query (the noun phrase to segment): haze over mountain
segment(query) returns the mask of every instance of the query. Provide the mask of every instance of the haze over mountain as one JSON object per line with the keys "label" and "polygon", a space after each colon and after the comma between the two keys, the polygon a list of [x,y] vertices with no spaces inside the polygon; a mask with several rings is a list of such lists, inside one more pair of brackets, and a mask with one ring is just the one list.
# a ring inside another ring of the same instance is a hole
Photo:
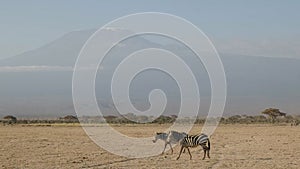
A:
{"label": "haze over mountain", "polygon": [[[1,95],[0,100],[0,117],[9,114],[13,114],[17,116],[34,116],[38,117],[47,116],[60,116],[68,114],[74,114],[74,110],[72,100],[72,73],[75,62],[82,47],[88,38],[93,34],[95,30],[84,30],[71,32],[54,41],[47,44],[37,49],[12,57],[0,60],[0,91]],[[228,89],[227,101],[225,109],[225,115],[236,114],[257,114],[262,110],[269,107],[276,107],[288,113],[295,114],[300,114],[297,107],[300,100],[300,60],[289,58],[280,58],[249,56],[234,54],[228,54],[220,53],[220,57],[223,62],[227,79]],[[197,79],[201,96],[201,100],[200,115],[206,115],[210,101],[210,84],[208,76],[200,60],[197,60],[193,53],[178,42],[173,42],[169,44],[158,43],[152,40],[145,35],[128,39],[115,47],[108,54],[101,65],[97,75],[96,84],[96,94],[100,108],[106,114],[116,114],[117,112],[112,101],[110,94],[110,81],[113,73],[117,65],[128,55],[135,51],[151,47],[169,50],[181,57],[193,71]],[[149,92],[153,89],[160,88],[166,93],[168,100],[168,104],[165,111],[166,114],[175,114],[178,110],[180,102],[180,96],[179,89],[174,79],[159,71],[151,70],[139,75],[134,79],[130,88],[132,102],[139,110],[146,110],[150,106],[147,99]],[[116,29],[107,29],[108,38],[111,36],[118,36],[128,30]]]}

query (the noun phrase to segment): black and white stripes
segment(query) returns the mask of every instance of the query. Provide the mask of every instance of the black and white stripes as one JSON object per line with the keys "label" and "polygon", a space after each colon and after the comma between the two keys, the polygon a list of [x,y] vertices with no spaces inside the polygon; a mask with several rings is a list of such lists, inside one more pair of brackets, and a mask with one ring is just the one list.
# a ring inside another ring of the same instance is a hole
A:
{"label": "black and white stripes", "polygon": [[190,152],[189,147],[196,147],[200,145],[203,149],[204,150],[204,154],[203,161],[205,158],[207,153],[207,157],[210,158],[209,154],[210,148],[210,141],[207,135],[203,134],[200,134],[196,135],[188,135],[180,142],[181,148],[179,156],[178,155],[177,160],[179,159],[182,152],[185,147],[188,151],[190,156],[190,159],[192,159],[192,156]]}
{"label": "black and white stripes", "polygon": [[163,132],[157,133],[155,135],[155,139],[153,141],[154,144],[157,140],[160,140],[158,139],[165,141],[165,145],[163,150],[162,153],[163,154],[168,144],[169,144],[170,147],[173,154],[173,149],[171,144],[176,144],[182,140],[185,136],[186,136],[188,135],[184,132],[170,131],[167,133],[161,133]]}

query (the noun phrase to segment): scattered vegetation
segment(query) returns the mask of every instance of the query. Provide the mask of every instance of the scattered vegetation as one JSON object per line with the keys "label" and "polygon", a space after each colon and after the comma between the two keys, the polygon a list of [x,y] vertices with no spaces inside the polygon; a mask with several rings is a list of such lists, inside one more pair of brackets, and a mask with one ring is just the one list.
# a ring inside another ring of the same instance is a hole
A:
{"label": "scattered vegetation", "polygon": [[67,123],[78,123],[79,121],[77,117],[72,115],[68,115],[64,117],[60,117],[59,120],[64,122]]}
{"label": "scattered vegetation", "polygon": [[[78,117],[71,115],[66,116],[55,119],[50,120],[28,119],[18,119],[11,115],[3,117],[0,123],[7,124],[36,124],[40,123],[43,124],[66,123],[77,123],[81,122],[87,124],[100,124],[106,122],[112,124],[133,124],[145,121],[151,121],[151,123],[157,124],[174,123],[176,119],[178,123],[189,123],[195,121],[196,124],[204,124],[206,120],[205,118],[197,117],[191,118],[193,117],[188,117],[180,119],[175,115],[171,115],[169,116],[163,115],[157,118],[150,116],[138,116],[131,113],[123,116],[115,116],[111,115],[102,117],[103,116],[88,116]],[[235,115],[228,117],[223,117],[207,119],[209,121],[215,121],[220,120],[220,124],[241,124],[264,123],[288,123],[292,126],[296,126],[300,124],[300,115],[288,115],[279,111],[279,109],[269,108],[262,112],[263,115],[247,116],[249,115]]]}

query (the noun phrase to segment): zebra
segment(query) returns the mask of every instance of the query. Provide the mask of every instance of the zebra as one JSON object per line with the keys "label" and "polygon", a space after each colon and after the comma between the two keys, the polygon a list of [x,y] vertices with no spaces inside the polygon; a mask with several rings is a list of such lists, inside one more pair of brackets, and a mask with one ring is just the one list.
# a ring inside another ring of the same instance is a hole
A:
{"label": "zebra", "polygon": [[201,159],[204,160],[206,156],[206,151],[207,153],[207,157],[210,158],[209,152],[210,150],[210,141],[207,135],[205,134],[199,134],[197,135],[188,135],[181,141],[180,142],[181,147],[179,157],[178,155],[177,160],[179,159],[182,152],[183,148],[187,149],[190,156],[190,161],[192,158],[192,156],[190,152],[189,147],[197,147],[199,145],[203,148],[204,152],[204,157]]}
{"label": "zebra", "polygon": [[164,152],[168,144],[169,144],[169,145],[171,149],[172,155],[173,153],[173,149],[171,144],[176,144],[182,140],[183,138],[187,136],[188,135],[184,132],[170,131],[167,133],[160,132],[155,134],[155,139],[153,141],[154,144],[158,139],[159,141],[159,139],[164,141],[165,143],[164,150],[163,148],[162,154],[164,154]]}

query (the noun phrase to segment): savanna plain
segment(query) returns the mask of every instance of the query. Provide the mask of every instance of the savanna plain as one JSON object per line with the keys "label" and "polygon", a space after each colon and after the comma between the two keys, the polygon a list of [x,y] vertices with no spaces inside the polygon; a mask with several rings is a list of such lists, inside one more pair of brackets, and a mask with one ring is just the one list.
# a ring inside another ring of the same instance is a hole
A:
{"label": "savanna plain", "polygon": [[[288,169],[293,168],[297,169],[300,168],[300,126],[294,126],[275,124],[223,124],[219,126],[211,137],[211,144],[210,159],[202,160],[203,151],[200,147],[190,149],[194,159],[190,160],[188,153],[183,153],[180,159],[176,160],[180,147],[176,146],[172,155],[170,151],[165,152],[165,154],[152,157],[135,159],[118,156],[108,152],[95,144],[78,124],[41,125],[19,125],[12,125],[0,126],[0,168],[106,168],[179,168],[243,168],[270,169],[283,168]],[[154,136],[154,133],[166,130],[171,125],[165,124],[114,124],[113,127],[120,132],[132,137],[149,137]],[[195,125],[189,134],[195,134],[201,131],[202,125]]]}

